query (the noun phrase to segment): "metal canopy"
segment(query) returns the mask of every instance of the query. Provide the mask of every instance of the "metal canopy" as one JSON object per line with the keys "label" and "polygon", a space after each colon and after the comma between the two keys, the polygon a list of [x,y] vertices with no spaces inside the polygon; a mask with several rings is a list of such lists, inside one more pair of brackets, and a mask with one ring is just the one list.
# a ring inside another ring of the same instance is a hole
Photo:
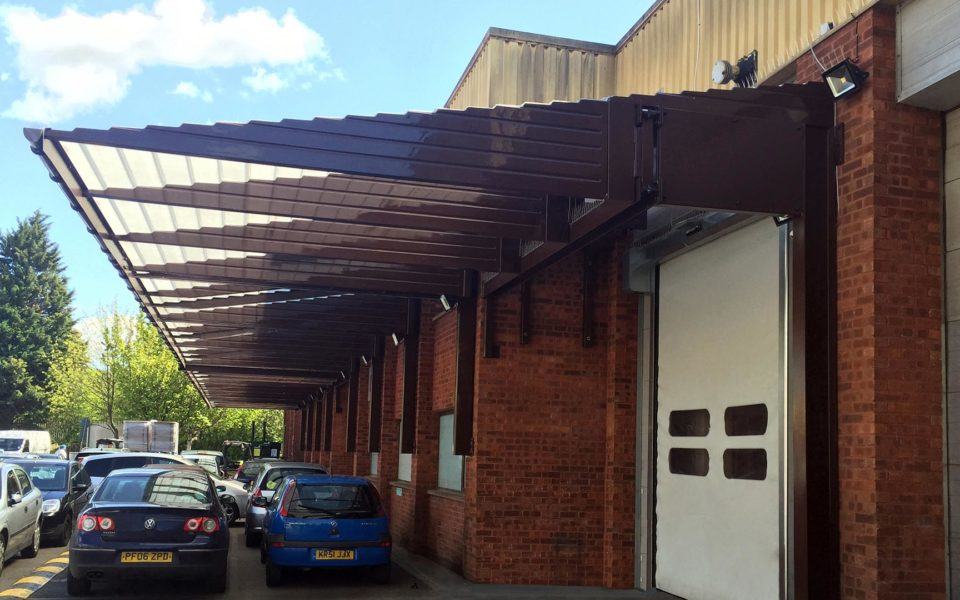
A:
{"label": "metal canopy", "polygon": [[327,119],[101,130],[24,130],[35,152],[40,155],[210,404],[225,406],[296,406],[318,387],[340,382],[359,355],[371,356],[379,337],[405,333],[408,298],[461,298],[493,294],[613,229],[642,226],[646,209],[659,204],[775,214],[801,214],[803,206],[805,128],[832,126],[832,105],[821,85],[674,95],[636,96],[577,102]]}

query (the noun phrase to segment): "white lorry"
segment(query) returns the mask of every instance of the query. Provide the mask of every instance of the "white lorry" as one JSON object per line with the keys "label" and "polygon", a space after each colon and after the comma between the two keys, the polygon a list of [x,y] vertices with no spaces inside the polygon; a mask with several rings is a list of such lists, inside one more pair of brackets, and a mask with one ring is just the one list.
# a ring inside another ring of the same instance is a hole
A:
{"label": "white lorry", "polygon": [[0,451],[24,453],[28,452],[45,454],[51,452],[51,437],[48,431],[36,430],[5,430],[0,432]]}
{"label": "white lorry", "polygon": [[173,422],[150,420],[152,421],[123,421],[123,437],[125,449],[134,452],[157,452],[178,454],[179,423]]}

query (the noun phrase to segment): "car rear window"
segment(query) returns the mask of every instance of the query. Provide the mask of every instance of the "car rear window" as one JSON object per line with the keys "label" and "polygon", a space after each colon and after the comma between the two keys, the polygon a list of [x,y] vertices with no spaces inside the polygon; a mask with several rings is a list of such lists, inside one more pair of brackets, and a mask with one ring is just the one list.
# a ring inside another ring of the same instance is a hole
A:
{"label": "car rear window", "polygon": [[68,469],[67,465],[47,464],[40,463],[29,465],[21,465],[29,474],[31,480],[41,491],[61,491],[66,489],[68,474]]}
{"label": "car rear window", "polygon": [[155,475],[120,475],[107,477],[100,486],[93,500],[95,502],[115,502],[119,503],[144,502],[167,506],[206,506],[212,504],[212,497],[207,480],[194,474],[181,472],[162,472]]}
{"label": "car rear window", "polygon": [[341,517],[372,517],[380,511],[380,504],[376,494],[371,490],[370,486],[363,484],[298,484],[288,506],[289,513],[294,516],[320,516],[327,515]]}
{"label": "car rear window", "polygon": [[245,463],[240,469],[240,473],[243,477],[254,478],[258,475],[263,468],[263,463]]}
{"label": "car rear window", "polygon": [[113,469],[113,457],[102,459],[94,460],[92,458],[84,461],[83,468],[90,477],[104,477],[110,473]]}
{"label": "car rear window", "polygon": [[293,467],[289,468],[280,468],[272,469],[267,473],[261,486],[264,489],[271,491],[276,490],[280,485],[284,477],[288,475],[305,474],[326,474],[325,470],[317,468],[301,467]]}

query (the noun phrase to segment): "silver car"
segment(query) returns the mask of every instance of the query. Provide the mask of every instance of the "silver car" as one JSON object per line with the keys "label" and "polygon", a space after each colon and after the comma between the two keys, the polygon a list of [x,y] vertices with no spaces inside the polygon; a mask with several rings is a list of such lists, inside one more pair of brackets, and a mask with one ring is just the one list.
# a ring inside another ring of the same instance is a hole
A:
{"label": "silver car", "polygon": [[247,547],[255,547],[259,545],[266,508],[272,499],[275,492],[285,476],[304,473],[315,474],[327,474],[327,470],[318,464],[289,462],[278,462],[274,463],[266,463],[255,480],[248,486],[251,496],[245,519],[245,542]]}
{"label": "silver car", "polygon": [[40,527],[42,498],[40,489],[33,485],[26,471],[20,466],[8,463],[0,465],[0,479],[2,479],[2,495],[5,501],[0,504],[0,559],[0,572],[2,572],[4,561],[18,553],[24,558],[34,558],[39,551],[41,531]]}
{"label": "silver car", "polygon": [[237,481],[229,479],[225,479],[213,474],[209,475],[214,481],[218,495],[229,523],[231,525],[244,516],[247,512],[249,504],[250,495],[243,484]]}

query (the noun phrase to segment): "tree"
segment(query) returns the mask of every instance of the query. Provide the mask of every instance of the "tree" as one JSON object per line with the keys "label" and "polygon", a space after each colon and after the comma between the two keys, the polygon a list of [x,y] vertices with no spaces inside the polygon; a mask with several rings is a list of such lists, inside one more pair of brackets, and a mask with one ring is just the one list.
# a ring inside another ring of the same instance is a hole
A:
{"label": "tree", "polygon": [[46,409],[44,402],[50,367],[55,356],[64,348],[73,323],[70,305],[71,297],[58,248],[49,238],[49,225],[46,217],[37,212],[0,237],[0,427],[18,426],[33,427],[44,422]]}
{"label": "tree", "polygon": [[142,317],[125,315],[115,310],[101,314],[92,327],[86,327],[87,341],[78,334],[70,338],[64,351],[59,353],[51,371],[49,428],[65,440],[79,443],[79,421],[84,418],[111,428],[119,438],[124,420],[150,420],[177,421],[180,425],[180,448],[219,449],[225,439],[248,440],[252,424],[256,424],[259,437],[263,423],[267,424],[268,439],[280,439],[284,432],[282,411],[209,408],[192,383],[179,368],[178,362],[157,330]]}

